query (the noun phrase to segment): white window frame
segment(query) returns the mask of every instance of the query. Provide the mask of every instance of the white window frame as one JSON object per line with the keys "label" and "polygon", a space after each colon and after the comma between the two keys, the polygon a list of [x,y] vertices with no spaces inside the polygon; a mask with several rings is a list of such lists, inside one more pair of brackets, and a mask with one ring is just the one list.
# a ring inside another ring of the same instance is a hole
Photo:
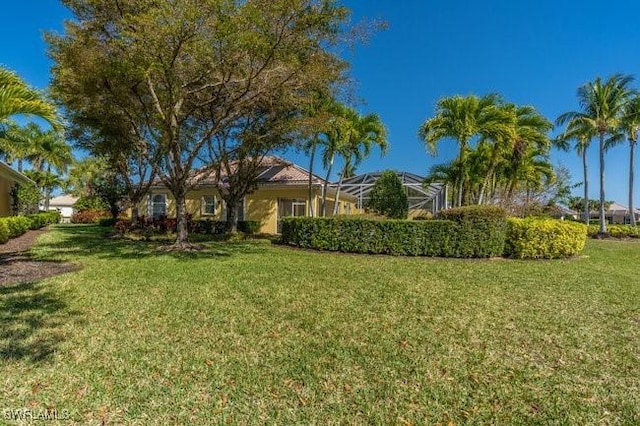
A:
{"label": "white window frame", "polygon": [[[159,202],[157,203],[153,200],[158,196],[162,196],[164,200],[164,216],[168,216],[168,199],[167,194],[163,193],[156,193],[150,195],[149,208],[149,216],[154,219],[156,218],[155,211],[155,205],[158,204],[162,204]],[[157,215],[159,216],[157,217],[161,216],[163,215]]]}
{"label": "white window frame", "polygon": [[[209,194],[201,197],[201,215],[204,216],[215,216],[217,213],[217,197],[213,194]],[[207,212],[207,206],[211,206],[211,204],[213,208],[213,212]],[[212,203],[207,203],[207,198],[212,198]]]}

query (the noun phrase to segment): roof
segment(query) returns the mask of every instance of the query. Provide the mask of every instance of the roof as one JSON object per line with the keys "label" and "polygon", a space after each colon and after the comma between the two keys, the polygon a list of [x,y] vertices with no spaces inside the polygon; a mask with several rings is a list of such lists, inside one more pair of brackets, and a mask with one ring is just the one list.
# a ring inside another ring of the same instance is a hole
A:
{"label": "roof", "polygon": [[13,169],[5,163],[0,161],[0,176],[3,176],[17,182],[32,185],[36,185],[33,181],[23,174]]}
{"label": "roof", "polygon": [[[622,205],[616,202],[613,202],[609,207],[606,212],[606,213],[611,214],[616,214],[614,213],[623,214],[628,213],[629,210],[627,206]],[[636,214],[640,213],[640,209],[634,209],[636,213]]]}
{"label": "roof", "polygon": [[71,207],[77,202],[79,198],[66,194],[61,195],[50,199],[49,204],[52,207]]}
{"label": "roof", "polygon": [[[309,171],[295,164],[277,156],[265,156],[260,163],[257,182],[261,185],[307,185],[309,178]],[[214,170],[202,171],[204,169],[199,169],[194,172],[194,178],[198,181],[197,185],[207,185],[224,186],[227,181],[227,174],[223,173],[219,178]],[[326,181],[314,174],[312,174],[312,185],[321,185]],[[231,167],[233,173],[235,166],[232,162]],[[159,178],[155,181],[160,184]]]}

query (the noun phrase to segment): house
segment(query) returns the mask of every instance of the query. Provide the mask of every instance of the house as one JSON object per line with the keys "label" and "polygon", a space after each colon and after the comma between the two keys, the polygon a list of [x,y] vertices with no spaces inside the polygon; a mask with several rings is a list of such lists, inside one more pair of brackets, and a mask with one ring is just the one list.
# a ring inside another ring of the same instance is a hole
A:
{"label": "house", "polygon": [[[258,170],[257,189],[245,198],[238,213],[238,220],[256,221],[260,223],[260,233],[277,234],[280,229],[280,222],[283,217],[300,216],[309,216],[311,206],[314,212],[319,212],[321,208],[322,190],[325,180],[315,175],[312,176],[312,197],[309,203],[308,188],[309,171],[277,156],[267,156],[262,161]],[[219,190],[224,190],[225,176],[217,177],[213,171],[206,176],[199,176],[199,182],[195,188],[187,194],[186,204],[188,213],[195,219],[226,220],[226,207]],[[176,213],[175,201],[170,191],[159,182],[151,186],[147,199],[139,206],[140,214],[150,217],[168,216],[175,217]],[[348,194],[340,194],[338,214],[348,215],[356,212],[356,197]],[[329,186],[327,200],[327,212],[329,216],[333,213],[337,189]]]}
{"label": "house", "polygon": [[55,211],[59,211],[61,215],[61,223],[69,223],[74,212],[74,205],[78,200],[80,198],[65,194],[51,198],[49,202],[49,210]]}
{"label": "house", "polygon": [[14,170],[6,164],[0,161],[0,217],[12,215],[12,208],[13,204],[12,195],[12,191],[15,186],[19,184],[28,185],[35,185],[34,182],[21,173]]}
{"label": "house", "polygon": [[[605,218],[608,224],[629,224],[631,223],[629,211],[628,207],[620,204],[616,202],[612,202],[609,206],[605,212]],[[590,221],[599,221],[599,211],[592,211],[590,214]],[[640,210],[634,209],[635,218],[637,222],[640,222]],[[580,217],[584,217],[583,213]]]}

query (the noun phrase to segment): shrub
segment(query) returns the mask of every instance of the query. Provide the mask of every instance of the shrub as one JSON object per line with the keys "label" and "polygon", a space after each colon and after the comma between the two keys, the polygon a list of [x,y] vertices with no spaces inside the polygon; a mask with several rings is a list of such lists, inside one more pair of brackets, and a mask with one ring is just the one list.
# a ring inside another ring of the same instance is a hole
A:
{"label": "shrub", "polygon": [[[640,238],[640,227],[635,227],[631,225],[607,225],[607,231],[609,235],[615,238]],[[597,237],[599,233],[599,225],[590,225],[588,229],[588,237]]]}
{"label": "shrub", "polygon": [[108,212],[101,210],[81,210],[75,213],[74,213],[71,219],[71,223],[78,224],[93,224],[97,223],[102,218],[111,216]]}
{"label": "shrub", "polygon": [[7,224],[5,218],[0,218],[0,244],[2,244],[6,243],[9,239],[9,229]]}
{"label": "shrub", "polygon": [[400,179],[394,171],[384,171],[381,175],[371,190],[368,201],[365,208],[373,212],[390,218],[401,219],[406,219],[408,212],[408,200],[406,191]]}
{"label": "shrub", "polygon": [[106,227],[114,227],[115,225],[118,221],[118,219],[114,219],[113,217],[102,217],[98,218],[97,223],[99,226]]}
{"label": "shrub", "polygon": [[39,229],[51,224],[59,223],[60,219],[60,213],[56,211],[51,211],[47,212],[42,212],[26,216],[30,224],[28,229],[34,230]]}
{"label": "shrub", "polygon": [[9,238],[15,238],[25,233],[30,227],[30,221],[26,217],[22,216],[13,216],[4,218],[8,227],[9,231]]}
{"label": "shrub", "polygon": [[535,259],[539,258],[550,259],[574,256],[581,252],[585,246],[587,235],[587,226],[578,223],[553,219],[525,219],[509,218],[508,225],[505,254],[511,257],[523,259]]}
{"label": "shrub", "polygon": [[282,224],[282,242],[301,247],[332,251],[359,253],[400,255],[421,256],[450,256],[453,252],[453,237],[456,233],[457,226],[454,222],[438,220],[427,221],[387,220],[375,220],[356,218],[284,218]]}
{"label": "shrub", "polygon": [[503,256],[507,227],[505,210],[499,207],[491,206],[467,206],[444,210],[438,213],[438,219],[453,221],[458,224],[455,240],[453,257],[470,258]]}
{"label": "shrub", "polygon": [[256,234],[260,229],[260,222],[258,221],[239,221],[237,225],[237,227],[238,231],[247,234]]}

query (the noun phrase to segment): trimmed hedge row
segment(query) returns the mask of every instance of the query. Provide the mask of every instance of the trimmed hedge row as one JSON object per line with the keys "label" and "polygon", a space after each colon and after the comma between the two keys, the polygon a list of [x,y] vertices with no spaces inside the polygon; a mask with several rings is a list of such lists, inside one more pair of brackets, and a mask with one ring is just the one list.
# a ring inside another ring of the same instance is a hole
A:
{"label": "trimmed hedge row", "polygon": [[[607,225],[607,232],[611,237],[618,238],[640,238],[640,227],[635,227],[631,225]],[[599,225],[590,225],[588,228],[588,236],[593,238],[598,236],[600,228]]]}
{"label": "trimmed hedge row", "polygon": [[10,239],[15,238],[23,234],[28,230],[36,230],[53,223],[58,223],[60,219],[60,216],[58,212],[44,212],[25,216],[13,216],[0,218],[0,244],[4,244]]}
{"label": "trimmed hedge row", "polygon": [[[420,221],[398,220],[373,220],[358,218],[284,218],[282,224],[282,242],[304,248],[357,253],[468,258],[502,256],[506,230],[506,216],[503,210],[483,207],[477,208],[467,208],[453,209],[444,216],[446,220],[428,220]],[[479,212],[484,209],[489,213],[485,217]]]}
{"label": "trimmed hedge row", "polygon": [[336,217],[332,218],[284,218],[282,224],[282,243],[305,248],[356,253],[467,258],[482,258],[500,256],[507,256],[524,259],[537,258],[547,259],[574,256],[584,249],[587,234],[586,227],[582,224],[552,219],[507,219],[503,209],[484,206],[472,206],[442,211],[437,220],[410,221],[404,220],[375,220],[363,218]]}
{"label": "trimmed hedge row", "polygon": [[505,255],[510,257],[522,259],[546,259],[563,258],[577,255],[582,251],[586,243],[587,235],[587,229],[586,225],[574,222],[551,219],[529,219],[509,218],[508,220]]}

